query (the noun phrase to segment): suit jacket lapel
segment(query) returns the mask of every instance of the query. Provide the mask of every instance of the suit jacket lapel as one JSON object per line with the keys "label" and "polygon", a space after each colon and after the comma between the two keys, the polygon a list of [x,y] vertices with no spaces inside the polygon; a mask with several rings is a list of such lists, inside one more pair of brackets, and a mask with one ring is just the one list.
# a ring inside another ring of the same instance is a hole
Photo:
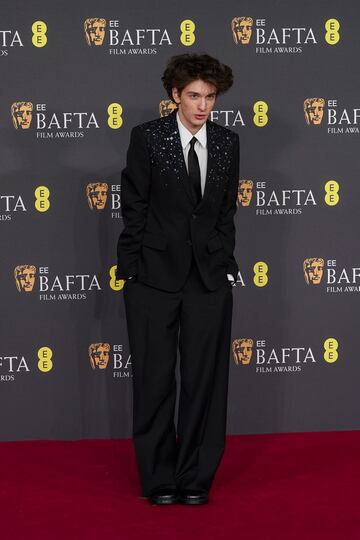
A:
{"label": "suit jacket lapel", "polygon": [[209,119],[206,124],[207,132],[207,163],[206,178],[203,197],[199,204],[199,205],[203,203],[209,196],[212,190],[214,182],[213,182],[216,169],[216,150],[214,138],[214,132],[213,127]]}
{"label": "suit jacket lapel", "polygon": [[167,141],[172,141],[171,162],[172,171],[178,178],[185,190],[192,204],[196,205],[196,196],[194,192],[193,187],[189,179],[185,162],[183,152],[179,131],[176,119],[176,115],[177,109],[176,109],[166,117],[169,120],[166,138]]}
{"label": "suit jacket lapel", "polygon": [[[171,163],[172,171],[178,178],[185,190],[192,204],[196,206],[196,196],[188,175],[183,153],[180,136],[176,119],[176,113],[176,109],[166,117],[167,123],[166,141],[173,142],[171,154]],[[219,137],[219,132],[214,127],[213,123],[207,119],[206,125],[207,133],[207,165],[205,186],[203,197],[196,207],[200,207],[210,197],[215,185],[220,181],[219,170],[219,163],[223,162],[222,155],[223,146],[224,142]]]}

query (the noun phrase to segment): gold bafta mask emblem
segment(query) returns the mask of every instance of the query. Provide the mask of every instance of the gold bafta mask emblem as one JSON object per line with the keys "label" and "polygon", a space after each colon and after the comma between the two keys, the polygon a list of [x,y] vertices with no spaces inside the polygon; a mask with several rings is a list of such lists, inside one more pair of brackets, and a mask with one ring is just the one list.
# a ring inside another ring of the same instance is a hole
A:
{"label": "gold bafta mask emblem", "polygon": [[325,102],[324,98],[307,98],[304,102],[304,109],[305,119],[308,125],[320,125],[322,121],[324,112]]}
{"label": "gold bafta mask emblem", "polygon": [[159,104],[159,112],[161,117],[168,116],[173,110],[177,109],[177,106],[173,101],[169,100],[161,100]]}
{"label": "gold bafta mask emblem", "polygon": [[31,292],[33,289],[35,281],[36,267],[33,265],[17,265],[14,270],[14,275],[16,286],[19,292]]}
{"label": "gold bafta mask emblem", "polygon": [[252,33],[253,19],[250,17],[236,17],[232,19],[231,25],[232,33],[234,41],[237,45],[239,44],[244,45],[248,45],[250,41]]}
{"label": "gold bafta mask emblem", "polygon": [[13,124],[16,129],[27,129],[30,127],[32,119],[33,104],[31,102],[27,102],[23,101],[24,102],[14,102],[11,107],[11,113]]}
{"label": "gold bafta mask emblem", "polygon": [[249,365],[252,357],[253,340],[249,338],[241,338],[233,341],[232,347],[234,359],[236,365]]}
{"label": "gold bafta mask emblem", "polygon": [[304,277],[307,284],[317,285],[320,284],[323,276],[324,268],[324,259],[320,258],[306,258],[303,263]]}
{"label": "gold bafta mask emblem", "polygon": [[93,370],[99,369],[101,370],[106,368],[108,364],[109,360],[110,345],[107,343],[94,343],[89,346],[89,358],[90,364]]}
{"label": "gold bafta mask emblem", "polygon": [[84,28],[86,41],[89,46],[99,46],[103,45],[105,35],[106,21],[104,18],[87,18],[84,23]]}
{"label": "gold bafta mask emblem", "polygon": [[108,184],[103,182],[94,182],[96,183],[91,183],[86,186],[86,192],[88,204],[91,210],[103,210],[105,207],[107,199]]}
{"label": "gold bafta mask emblem", "polygon": [[244,207],[248,207],[250,205],[252,197],[253,187],[253,181],[251,180],[241,180],[239,181],[238,192],[238,199],[237,197],[238,206],[240,205]]}

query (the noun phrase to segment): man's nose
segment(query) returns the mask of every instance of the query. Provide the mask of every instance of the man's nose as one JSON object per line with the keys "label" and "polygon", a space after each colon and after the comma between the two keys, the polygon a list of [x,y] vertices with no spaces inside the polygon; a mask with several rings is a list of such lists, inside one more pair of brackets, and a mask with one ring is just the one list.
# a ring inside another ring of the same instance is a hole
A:
{"label": "man's nose", "polygon": [[200,100],[199,107],[201,110],[205,110],[206,108],[206,103],[205,98],[204,98]]}

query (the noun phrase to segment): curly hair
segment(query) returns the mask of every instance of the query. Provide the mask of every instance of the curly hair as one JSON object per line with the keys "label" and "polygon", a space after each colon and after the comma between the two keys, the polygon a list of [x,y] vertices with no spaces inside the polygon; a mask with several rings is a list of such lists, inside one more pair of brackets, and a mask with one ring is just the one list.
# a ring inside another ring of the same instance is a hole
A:
{"label": "curly hair", "polygon": [[178,89],[180,95],[182,90],[190,83],[196,80],[202,80],[215,86],[217,90],[217,95],[224,93],[233,85],[233,76],[232,69],[228,66],[219,62],[217,59],[205,54],[194,54],[182,54],[171,57],[168,63],[161,79],[169,97],[173,102],[172,91],[174,87]]}

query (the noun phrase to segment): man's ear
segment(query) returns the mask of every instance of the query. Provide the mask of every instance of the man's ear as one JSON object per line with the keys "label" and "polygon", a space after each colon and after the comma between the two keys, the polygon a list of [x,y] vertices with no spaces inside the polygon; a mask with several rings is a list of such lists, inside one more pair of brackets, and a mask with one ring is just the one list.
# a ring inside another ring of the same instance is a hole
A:
{"label": "man's ear", "polygon": [[172,93],[173,101],[178,105],[180,101],[180,96],[176,87],[173,87],[172,89]]}

